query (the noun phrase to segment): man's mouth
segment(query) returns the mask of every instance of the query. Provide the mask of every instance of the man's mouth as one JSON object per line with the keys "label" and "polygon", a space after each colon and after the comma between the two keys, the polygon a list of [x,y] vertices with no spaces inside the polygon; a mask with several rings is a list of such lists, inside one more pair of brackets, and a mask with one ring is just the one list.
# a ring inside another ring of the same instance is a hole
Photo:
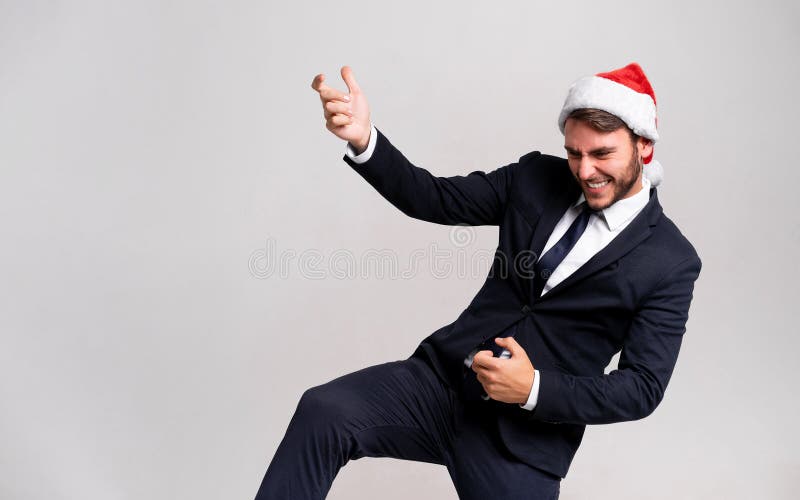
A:
{"label": "man's mouth", "polygon": [[595,182],[588,182],[585,184],[589,187],[589,191],[592,192],[596,193],[602,191],[605,186],[610,183],[610,179],[606,179],[606,180],[599,182],[593,183]]}

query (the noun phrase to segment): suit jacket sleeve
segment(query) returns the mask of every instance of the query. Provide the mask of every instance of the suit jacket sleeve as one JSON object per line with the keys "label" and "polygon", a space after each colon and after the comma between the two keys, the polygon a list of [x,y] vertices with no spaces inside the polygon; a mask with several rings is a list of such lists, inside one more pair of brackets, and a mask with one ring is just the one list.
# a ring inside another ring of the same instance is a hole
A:
{"label": "suit jacket sleeve", "polygon": [[375,129],[378,133],[375,149],[371,157],[364,163],[358,164],[346,155],[342,158],[387,200],[408,216],[422,220],[447,225],[500,225],[505,210],[513,169],[516,163],[504,166],[490,172],[475,171],[465,176],[437,177],[425,169],[413,165],[379,130]]}
{"label": "suit jacket sleeve", "polygon": [[640,419],[652,413],[662,399],[677,359],[692,297],[694,284],[701,270],[701,261],[695,254],[681,262],[668,272],[642,302],[633,318],[621,352],[618,369],[601,376],[576,376],[557,370],[541,370],[542,374],[537,406],[527,417],[552,423],[603,424]]}

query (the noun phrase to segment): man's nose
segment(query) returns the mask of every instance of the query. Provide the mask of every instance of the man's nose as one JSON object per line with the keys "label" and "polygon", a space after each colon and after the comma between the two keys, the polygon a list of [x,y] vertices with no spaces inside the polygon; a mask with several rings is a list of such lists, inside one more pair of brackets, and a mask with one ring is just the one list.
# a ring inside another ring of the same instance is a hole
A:
{"label": "man's nose", "polygon": [[581,180],[586,180],[591,178],[595,172],[595,168],[593,159],[588,155],[583,155],[579,161],[578,170],[578,175]]}

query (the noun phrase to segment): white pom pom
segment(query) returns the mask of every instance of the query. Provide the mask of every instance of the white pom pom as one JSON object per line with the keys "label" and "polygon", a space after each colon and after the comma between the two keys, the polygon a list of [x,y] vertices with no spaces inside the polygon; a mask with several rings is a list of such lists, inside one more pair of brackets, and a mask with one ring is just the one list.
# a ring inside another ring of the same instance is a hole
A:
{"label": "white pom pom", "polygon": [[651,160],[651,162],[643,166],[643,174],[650,182],[653,187],[658,186],[663,179],[664,175],[664,171],[662,166],[659,162],[655,160]]}

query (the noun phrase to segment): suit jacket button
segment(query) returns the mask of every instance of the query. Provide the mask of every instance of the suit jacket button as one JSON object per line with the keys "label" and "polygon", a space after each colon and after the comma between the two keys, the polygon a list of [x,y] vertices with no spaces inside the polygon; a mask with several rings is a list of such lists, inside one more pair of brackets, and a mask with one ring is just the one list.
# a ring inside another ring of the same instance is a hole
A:
{"label": "suit jacket button", "polygon": [[527,304],[522,307],[522,313],[525,314],[529,314],[531,311],[531,309]]}

